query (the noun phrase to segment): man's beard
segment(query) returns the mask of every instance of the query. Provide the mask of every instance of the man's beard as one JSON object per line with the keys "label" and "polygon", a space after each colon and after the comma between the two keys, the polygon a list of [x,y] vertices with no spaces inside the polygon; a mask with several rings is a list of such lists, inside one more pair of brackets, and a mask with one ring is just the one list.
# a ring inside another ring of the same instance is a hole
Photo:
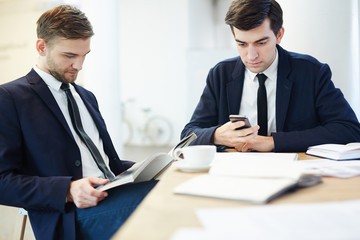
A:
{"label": "man's beard", "polygon": [[66,73],[60,73],[57,69],[57,67],[53,60],[52,60],[49,56],[47,60],[48,64],[48,70],[51,75],[56,79],[61,82],[66,83],[73,83],[76,79],[77,75],[72,79],[66,79],[65,74]]}
{"label": "man's beard", "polygon": [[51,70],[49,69],[50,74],[56,79],[61,82],[66,83],[70,83],[70,82],[66,80],[65,76],[61,74],[54,70]]}

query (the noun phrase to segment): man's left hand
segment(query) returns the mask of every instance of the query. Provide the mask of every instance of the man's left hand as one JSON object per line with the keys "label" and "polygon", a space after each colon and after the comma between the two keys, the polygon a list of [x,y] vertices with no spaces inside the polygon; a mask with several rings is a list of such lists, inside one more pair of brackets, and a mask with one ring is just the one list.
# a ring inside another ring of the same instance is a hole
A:
{"label": "man's left hand", "polygon": [[260,152],[269,152],[273,151],[274,147],[274,141],[272,136],[263,136],[257,135],[246,142],[240,145],[238,145],[234,148],[238,151],[243,152],[257,151]]}

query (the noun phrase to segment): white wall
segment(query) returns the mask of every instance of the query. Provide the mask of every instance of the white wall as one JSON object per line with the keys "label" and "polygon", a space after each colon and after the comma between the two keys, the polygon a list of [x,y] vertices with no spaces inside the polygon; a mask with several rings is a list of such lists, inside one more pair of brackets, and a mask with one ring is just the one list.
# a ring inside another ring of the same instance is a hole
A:
{"label": "white wall", "polygon": [[189,18],[188,31],[189,33],[187,51],[187,64],[186,71],[187,75],[186,100],[186,110],[184,113],[187,121],[182,124],[182,128],[188,122],[199,100],[206,82],[206,78],[209,71],[215,64],[224,59],[236,56],[238,55],[229,26],[224,22],[226,12],[232,1],[230,0],[219,0],[215,1],[207,0],[188,0],[189,4]]}
{"label": "white wall", "polygon": [[183,125],[186,121],[184,116],[186,96],[186,55],[188,31],[187,32],[188,14],[188,8],[187,1],[181,0],[123,0],[119,2],[120,36],[120,62],[121,70],[120,74],[121,80],[121,98],[125,101],[131,99],[135,99],[136,103],[131,106],[137,107],[131,111],[135,117],[131,118],[135,125],[140,125],[144,123],[145,119],[140,109],[149,107],[154,115],[160,115],[169,119],[173,126],[174,130],[174,135],[173,140],[168,144],[172,144],[179,139],[179,133]]}
{"label": "white wall", "polygon": [[2,83],[10,81],[20,77],[28,73],[37,60],[37,54],[35,46],[36,40],[36,22],[43,10],[54,6],[53,2],[45,2],[38,0],[27,1],[13,0],[2,0],[0,3],[0,35],[1,33],[0,42],[0,83]]}

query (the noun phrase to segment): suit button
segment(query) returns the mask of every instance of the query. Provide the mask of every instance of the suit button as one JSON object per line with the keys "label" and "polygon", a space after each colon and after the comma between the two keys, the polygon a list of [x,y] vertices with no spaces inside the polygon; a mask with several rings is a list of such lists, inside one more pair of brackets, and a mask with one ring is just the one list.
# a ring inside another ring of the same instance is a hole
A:
{"label": "suit button", "polygon": [[78,167],[81,165],[81,161],[80,160],[76,160],[75,162],[75,166]]}

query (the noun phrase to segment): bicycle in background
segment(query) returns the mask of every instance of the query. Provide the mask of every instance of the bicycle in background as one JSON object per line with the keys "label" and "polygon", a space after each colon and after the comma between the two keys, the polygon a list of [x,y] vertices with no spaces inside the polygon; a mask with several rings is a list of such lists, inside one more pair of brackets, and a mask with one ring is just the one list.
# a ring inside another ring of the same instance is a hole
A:
{"label": "bicycle in background", "polygon": [[163,116],[153,114],[152,110],[148,107],[144,108],[144,107],[141,108],[137,107],[134,99],[130,99],[122,103],[122,119],[121,134],[123,138],[123,143],[126,145],[144,145],[165,146],[170,144],[173,136],[173,128],[171,123],[168,119]]}

